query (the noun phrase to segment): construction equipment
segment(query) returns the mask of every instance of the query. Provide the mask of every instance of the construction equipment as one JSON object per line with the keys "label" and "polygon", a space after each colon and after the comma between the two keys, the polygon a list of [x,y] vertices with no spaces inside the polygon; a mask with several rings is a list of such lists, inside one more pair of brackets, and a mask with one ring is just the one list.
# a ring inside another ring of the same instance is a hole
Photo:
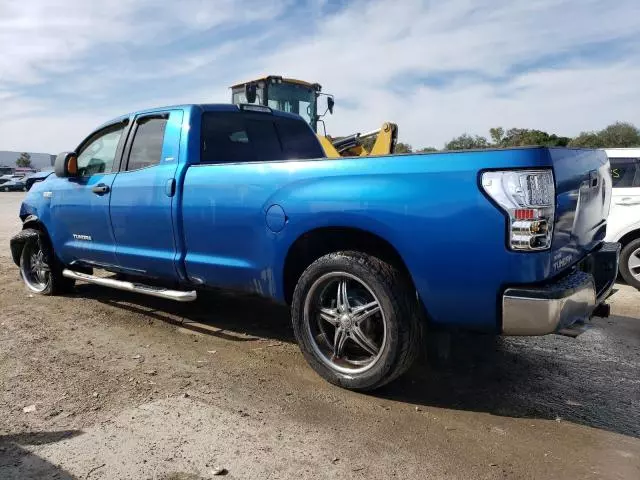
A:
{"label": "construction equipment", "polygon": [[[277,110],[294,113],[301,116],[307,121],[318,136],[326,155],[334,158],[347,156],[384,155],[393,153],[396,145],[398,128],[396,124],[386,122],[380,129],[365,133],[358,133],[343,137],[332,138],[326,134],[323,118],[327,113],[333,114],[334,100],[332,95],[322,93],[322,88],[320,84],[279,76],[271,75],[240,84],[232,85],[232,104],[256,103]],[[318,101],[321,96],[325,96],[327,100],[325,113],[318,114]],[[323,124],[323,134],[318,134],[318,124]]]}
{"label": "construction equipment", "polygon": [[328,157],[353,156],[382,155],[387,155],[393,153],[397,139],[397,125],[386,121],[380,129],[365,133],[358,133],[343,137],[334,139],[327,136],[318,135],[323,148]]}

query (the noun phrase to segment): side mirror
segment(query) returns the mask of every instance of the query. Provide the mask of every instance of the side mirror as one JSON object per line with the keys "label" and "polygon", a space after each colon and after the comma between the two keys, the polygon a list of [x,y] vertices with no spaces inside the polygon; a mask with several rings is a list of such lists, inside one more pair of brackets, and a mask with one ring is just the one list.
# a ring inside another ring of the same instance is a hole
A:
{"label": "side mirror", "polygon": [[257,94],[257,89],[255,84],[245,84],[245,91],[246,101],[249,103],[255,103]]}
{"label": "side mirror", "polygon": [[328,96],[327,99],[327,108],[330,114],[333,114],[334,103],[334,98],[330,96]]}
{"label": "side mirror", "polygon": [[55,160],[54,167],[55,175],[59,177],[73,177],[78,175],[77,156],[75,152],[64,152],[57,155]]}

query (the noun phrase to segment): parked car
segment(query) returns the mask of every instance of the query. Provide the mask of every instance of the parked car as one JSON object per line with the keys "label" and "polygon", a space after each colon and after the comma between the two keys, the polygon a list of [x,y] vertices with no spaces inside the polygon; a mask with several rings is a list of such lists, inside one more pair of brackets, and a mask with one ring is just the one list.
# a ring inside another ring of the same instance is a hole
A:
{"label": "parked car", "polygon": [[619,148],[605,150],[610,162],[613,182],[612,204],[608,222],[607,235],[607,241],[619,242],[622,247],[619,270],[622,277],[631,286],[640,289],[640,148]]}
{"label": "parked car", "polygon": [[24,181],[20,179],[13,179],[15,180],[10,180],[0,185],[0,191],[8,192],[11,191],[27,191],[27,187]]}
{"label": "parked car", "polygon": [[18,175],[10,174],[7,174],[0,176],[0,185],[1,185],[7,182],[15,180],[20,180],[22,177]]}
{"label": "parked car", "polygon": [[[610,166],[604,151],[551,148],[529,148],[327,159],[315,134],[301,117],[255,105],[187,105],[138,112],[108,122],[82,141],[74,152],[59,154],[55,163],[55,174],[32,187],[19,210],[24,229],[11,240],[11,251],[28,290],[45,296],[61,292],[81,281],[178,301],[191,301],[212,287],[248,291],[290,304],[295,337],[307,361],[324,379],[347,388],[362,390],[377,388],[402,374],[417,356],[426,326],[512,335],[574,334],[574,324],[609,312],[604,303],[616,278],[619,245],[604,242],[611,192]],[[122,275],[112,278],[92,274],[98,268]]]}
{"label": "parked car", "polygon": [[24,178],[24,181],[28,190],[34,185],[32,184],[42,181],[54,172],[51,170],[47,171],[43,171],[34,173]]}

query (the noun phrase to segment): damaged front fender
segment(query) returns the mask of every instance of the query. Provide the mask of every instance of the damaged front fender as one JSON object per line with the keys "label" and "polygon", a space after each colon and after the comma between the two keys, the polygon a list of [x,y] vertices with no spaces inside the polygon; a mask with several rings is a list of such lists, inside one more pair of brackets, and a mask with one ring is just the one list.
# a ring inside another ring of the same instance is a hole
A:
{"label": "damaged front fender", "polygon": [[10,248],[13,260],[16,265],[20,267],[20,257],[21,257],[25,242],[30,238],[36,237],[36,238],[40,235],[39,231],[32,228],[26,228],[10,239]]}

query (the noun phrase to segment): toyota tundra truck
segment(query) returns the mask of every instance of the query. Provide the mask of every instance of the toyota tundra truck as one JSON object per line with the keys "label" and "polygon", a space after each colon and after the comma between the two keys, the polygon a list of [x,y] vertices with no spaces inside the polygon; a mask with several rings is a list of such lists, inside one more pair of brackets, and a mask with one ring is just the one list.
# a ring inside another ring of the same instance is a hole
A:
{"label": "toyota tundra truck", "polygon": [[137,112],[108,121],[83,140],[74,151],[57,155],[54,174],[31,188],[20,209],[23,230],[11,239],[11,251],[27,289],[42,295],[65,294],[79,281],[186,303],[219,288],[256,293],[290,305],[294,334],[307,362],[326,380],[354,391],[375,389],[401,375],[411,364],[430,332],[444,328],[508,335],[542,335],[569,331],[594,315],[607,315],[606,301],[616,276],[620,246],[604,241],[613,185],[607,157],[603,151],[559,148],[525,148],[326,159],[316,136],[301,117],[255,105],[184,105]]}

